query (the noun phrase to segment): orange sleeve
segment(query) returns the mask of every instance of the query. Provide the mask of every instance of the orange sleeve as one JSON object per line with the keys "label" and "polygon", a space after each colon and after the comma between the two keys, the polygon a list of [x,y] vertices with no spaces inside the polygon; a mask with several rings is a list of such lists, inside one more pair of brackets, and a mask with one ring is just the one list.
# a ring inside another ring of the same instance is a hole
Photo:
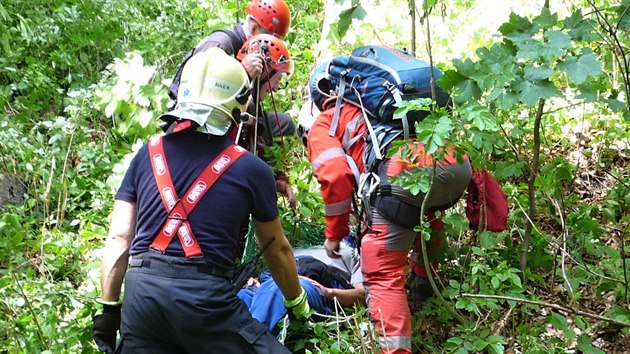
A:
{"label": "orange sleeve", "polygon": [[[319,183],[324,203],[326,224],[325,237],[329,239],[339,240],[349,234],[349,216],[352,210],[352,201],[354,185],[354,175],[346,159],[346,154],[342,146],[341,139],[336,135],[330,137],[329,132],[334,108],[323,112],[316,120],[310,130],[308,137],[308,156],[312,166],[314,174]],[[343,121],[341,117],[338,130],[343,130]]]}

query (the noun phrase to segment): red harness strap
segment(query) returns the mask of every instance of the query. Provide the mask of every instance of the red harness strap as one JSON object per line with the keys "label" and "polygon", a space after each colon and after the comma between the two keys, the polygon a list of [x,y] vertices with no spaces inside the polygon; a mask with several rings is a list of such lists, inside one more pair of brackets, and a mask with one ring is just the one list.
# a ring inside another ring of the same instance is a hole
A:
{"label": "red harness strap", "polygon": [[197,204],[222,174],[233,163],[247,151],[238,145],[231,145],[222,152],[208,165],[191,186],[185,194],[183,199],[179,199],[173,184],[163,148],[162,137],[151,139],[148,147],[154,176],[164,206],[168,213],[168,217],[163,226],[151,245],[151,247],[163,253],[172,241],[176,231],[181,244],[187,257],[200,256],[202,252],[187,218]]}

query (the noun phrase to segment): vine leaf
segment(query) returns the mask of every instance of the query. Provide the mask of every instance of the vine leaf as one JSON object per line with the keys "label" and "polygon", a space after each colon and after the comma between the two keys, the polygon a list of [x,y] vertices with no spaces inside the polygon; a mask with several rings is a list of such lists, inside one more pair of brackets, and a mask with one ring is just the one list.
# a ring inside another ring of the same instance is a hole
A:
{"label": "vine leaf", "polygon": [[546,45],[543,46],[541,54],[543,58],[549,61],[554,60],[564,55],[566,49],[571,46],[571,37],[567,34],[563,32],[550,30],[550,31],[545,32],[544,36],[546,39]]}
{"label": "vine leaf", "polygon": [[364,19],[367,14],[366,10],[361,6],[360,1],[356,0],[353,0],[350,8],[342,10],[339,15],[339,19],[336,28],[336,32],[339,38],[343,38],[348,30],[354,18],[361,20]]}
{"label": "vine leaf", "polygon": [[516,89],[519,93],[518,97],[520,101],[529,106],[533,106],[537,103],[538,99],[547,99],[555,96],[559,94],[557,88],[550,82],[546,80],[542,81],[533,81],[525,80],[516,85]]}
{"label": "vine leaf", "polygon": [[589,50],[591,49],[583,49],[584,54],[578,57],[572,56],[567,57],[563,63],[558,64],[559,69],[567,73],[569,80],[578,85],[582,83],[590,76],[596,76],[602,73],[601,65],[597,58],[598,57]]}
{"label": "vine leaf", "polygon": [[533,66],[529,66],[524,68],[524,77],[526,80],[535,81],[548,79],[553,73],[553,69],[546,66],[535,67]]}
{"label": "vine leaf", "polygon": [[438,81],[441,87],[448,91],[455,90],[454,100],[457,102],[465,102],[479,99],[481,96],[481,90],[478,85],[477,82],[453,70],[447,70],[444,74]]}

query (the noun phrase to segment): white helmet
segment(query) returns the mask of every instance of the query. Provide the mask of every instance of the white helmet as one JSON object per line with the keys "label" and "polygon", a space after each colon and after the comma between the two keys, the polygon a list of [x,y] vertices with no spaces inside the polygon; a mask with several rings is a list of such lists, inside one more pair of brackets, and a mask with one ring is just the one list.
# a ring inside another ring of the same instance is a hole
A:
{"label": "white helmet", "polygon": [[243,66],[234,57],[227,55],[221,48],[211,48],[203,52],[194,55],[185,63],[181,77],[177,100],[177,104],[173,110],[159,117],[168,123],[180,119],[193,121],[199,125],[199,130],[212,135],[224,136],[231,126],[240,116],[241,112],[248,103],[251,91],[249,78]]}
{"label": "white helmet", "polygon": [[296,133],[302,142],[306,147],[307,141],[308,134],[317,117],[320,115],[320,112],[309,96],[303,104],[299,112],[298,117],[298,128]]}

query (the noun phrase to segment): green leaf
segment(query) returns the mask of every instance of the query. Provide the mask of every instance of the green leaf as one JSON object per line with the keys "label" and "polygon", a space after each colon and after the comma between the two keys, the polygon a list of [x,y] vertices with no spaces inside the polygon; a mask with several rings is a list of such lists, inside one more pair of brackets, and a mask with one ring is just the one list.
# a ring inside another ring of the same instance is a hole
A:
{"label": "green leaf", "polygon": [[515,93],[509,92],[504,92],[495,102],[497,108],[503,110],[508,111],[514,107],[518,102],[518,97]]}
{"label": "green leaf", "polygon": [[505,348],[504,347],[502,344],[496,343],[494,343],[489,346],[489,352],[492,354],[500,354],[504,353]]}
{"label": "green leaf", "polygon": [[542,7],[541,14],[533,20],[533,24],[538,26],[542,29],[547,29],[553,27],[557,22],[557,14],[551,14],[550,9],[546,7]]}
{"label": "green leaf", "polygon": [[503,235],[494,233],[488,231],[484,231],[478,234],[478,235],[480,246],[486,249],[490,249],[492,248],[497,244],[504,238]]}
{"label": "green leaf", "polygon": [[[546,50],[544,44],[533,40],[529,37],[528,40],[522,40],[521,42],[517,42],[518,51],[516,57],[518,59],[535,62],[539,60],[542,56],[544,51]],[[520,37],[524,37],[529,35],[521,34]]]}
{"label": "green leaf", "polygon": [[406,115],[410,111],[429,111],[431,110],[430,106],[433,101],[431,98],[416,98],[418,99],[400,101],[393,106],[398,107],[395,111],[393,115],[393,119],[400,119]]}
{"label": "green leaf", "polygon": [[510,279],[511,279],[513,284],[520,288],[524,287],[522,285],[522,283],[520,277],[516,274],[514,273],[510,273]]}
{"label": "green leaf", "polygon": [[630,29],[630,16],[628,13],[628,5],[626,1],[626,4],[621,6],[617,6],[615,10],[616,14],[619,16],[624,16],[620,18],[619,18],[617,26],[618,26],[619,30],[626,30]]}
{"label": "green leaf", "polygon": [[458,102],[463,102],[472,101],[476,100],[480,98],[482,93],[481,90],[475,81],[469,79],[464,81],[460,82],[457,86],[455,101]]}
{"label": "green leaf", "polygon": [[547,80],[541,81],[531,81],[525,80],[516,86],[517,91],[519,92],[518,99],[522,102],[528,106],[533,106],[537,103],[539,99],[547,99],[559,95],[559,92],[555,86],[551,82]]}
{"label": "green leaf", "polygon": [[597,56],[590,51],[590,49],[584,49],[582,55],[578,57],[570,56],[562,63],[558,64],[558,68],[563,71],[566,72],[570,81],[575,84],[580,84],[586,80],[589,76],[596,76],[602,73],[601,63],[598,61]]}
{"label": "green leaf", "polygon": [[367,13],[363,7],[357,2],[352,5],[349,9],[345,9],[341,11],[339,15],[339,19],[337,23],[337,35],[341,38],[343,38],[348,30],[354,18],[361,20],[364,19]]}
{"label": "green leaf", "polygon": [[571,46],[571,40],[570,36],[560,31],[549,31],[544,34],[544,36],[547,40],[545,44],[542,48],[541,53],[542,57],[547,61],[551,61],[561,57],[565,54],[565,50]]}
{"label": "green leaf", "polygon": [[470,121],[478,128],[482,131],[486,131],[495,132],[499,130],[496,117],[492,113],[487,107],[474,103],[467,106],[461,111],[463,115],[465,115],[468,121]]}
{"label": "green leaf", "polygon": [[576,41],[589,41],[594,40],[597,36],[589,20],[586,20],[583,14],[579,10],[571,14],[571,16],[564,19],[564,28],[568,30],[571,37]]}
{"label": "green leaf", "polygon": [[544,66],[528,66],[524,68],[524,78],[529,81],[535,81],[547,79],[553,74],[553,70],[547,66],[543,65]]}
{"label": "green leaf", "polygon": [[587,335],[582,335],[578,336],[577,343],[577,347],[580,351],[584,353],[595,354],[605,354],[605,352],[595,347],[591,344],[591,338]]}
{"label": "green leaf", "polygon": [[499,289],[500,285],[501,282],[500,282],[499,278],[495,276],[491,278],[491,285],[492,285],[494,289]]}
{"label": "green leaf", "polygon": [[475,352],[479,352],[486,348],[486,347],[489,343],[486,341],[481,339],[477,339],[473,344],[473,349]]}
{"label": "green leaf", "polygon": [[531,22],[526,18],[518,15],[513,12],[510,15],[508,22],[504,23],[499,27],[499,31],[506,37],[511,34],[517,31],[521,32],[530,30],[532,26]]}
{"label": "green leaf", "polygon": [[568,329],[568,323],[567,318],[563,316],[556,313],[552,313],[550,316],[548,321],[551,325],[560,330],[564,330]]}
{"label": "green leaf", "polygon": [[464,61],[456,60],[453,61],[453,65],[457,70],[457,72],[466,77],[470,77],[475,75],[476,73],[475,64],[471,59],[467,58]]}
{"label": "green leaf", "polygon": [[447,91],[450,91],[460,83],[468,79],[460,72],[453,70],[446,70],[443,74],[443,76],[438,79],[438,83],[440,87]]}
{"label": "green leaf", "polygon": [[622,307],[618,307],[616,306],[606,312],[606,316],[619,321],[626,322],[630,322],[630,312],[629,310]]}
{"label": "green leaf", "polygon": [[460,288],[460,284],[457,280],[453,279],[450,279],[449,282],[449,286],[451,286],[453,288],[458,289]]}

